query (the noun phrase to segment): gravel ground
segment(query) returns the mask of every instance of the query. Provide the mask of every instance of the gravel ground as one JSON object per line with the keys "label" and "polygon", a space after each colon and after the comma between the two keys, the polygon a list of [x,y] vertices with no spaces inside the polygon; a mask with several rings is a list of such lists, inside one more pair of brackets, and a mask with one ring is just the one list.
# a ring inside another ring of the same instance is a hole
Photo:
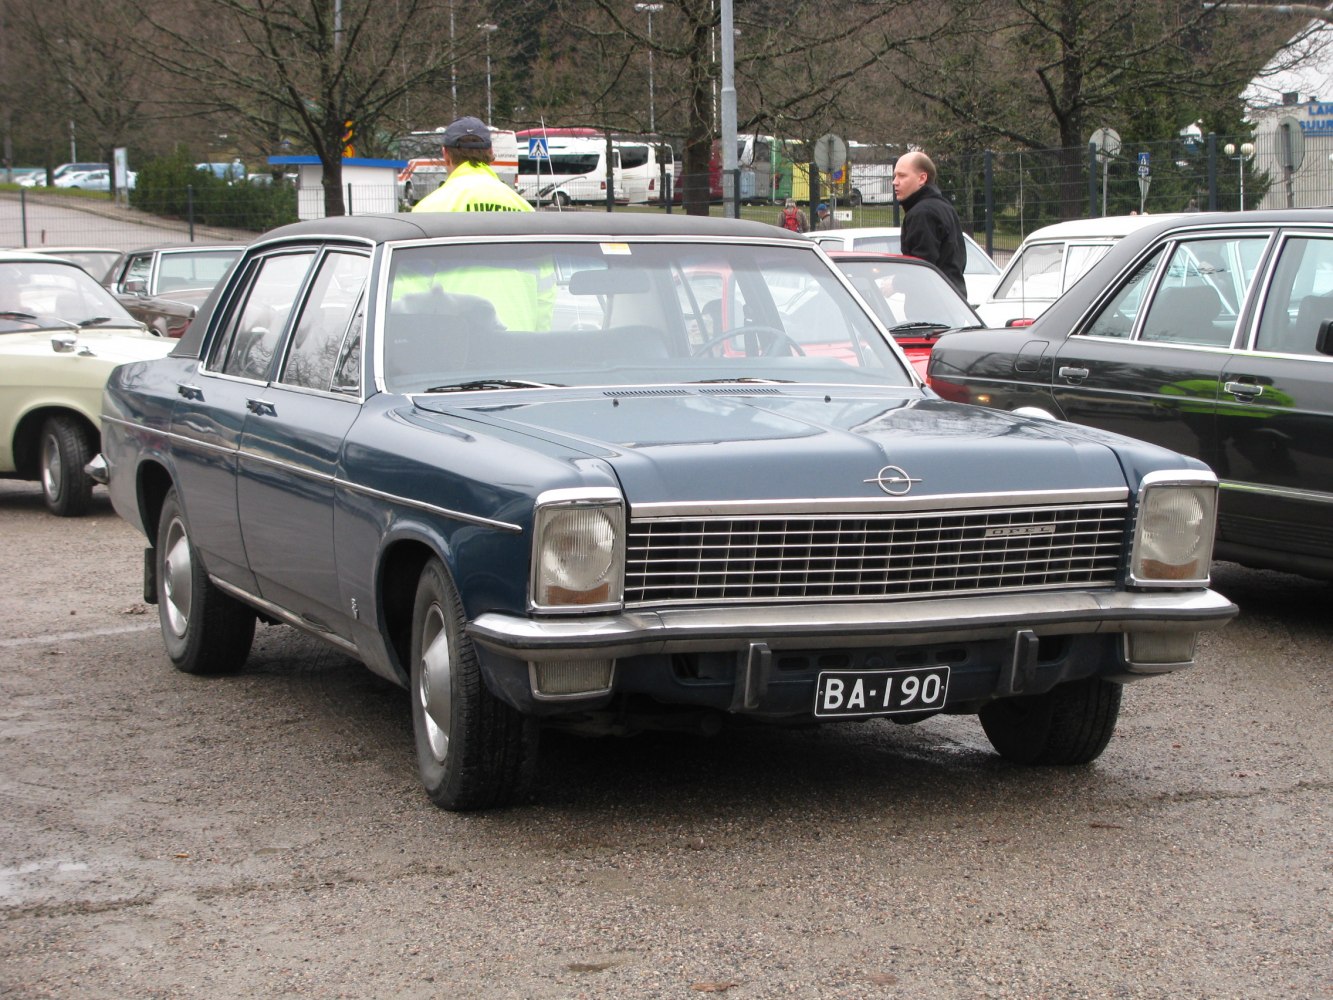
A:
{"label": "gravel ground", "polygon": [[174,673],[160,649],[155,610],[140,602],[141,541],[100,496],[88,519],[50,518],[33,484],[0,483],[3,590],[0,621],[0,995],[7,997],[242,997],[739,998],[1333,998],[1333,840],[1331,833],[1333,658],[1328,585],[1220,564],[1215,585],[1242,606],[1241,619],[1206,640],[1197,669],[1129,687],[1117,737],[1095,766],[1068,770],[1019,769],[995,758],[974,718],[938,718],[911,728],[878,722],[795,732],[736,726],[711,739],[666,735],[619,741],[547,737],[535,802],[489,815],[451,815],[432,808],[416,784],[406,695],[345,658],[288,629],[261,627],[249,667],[237,677],[204,679]]}

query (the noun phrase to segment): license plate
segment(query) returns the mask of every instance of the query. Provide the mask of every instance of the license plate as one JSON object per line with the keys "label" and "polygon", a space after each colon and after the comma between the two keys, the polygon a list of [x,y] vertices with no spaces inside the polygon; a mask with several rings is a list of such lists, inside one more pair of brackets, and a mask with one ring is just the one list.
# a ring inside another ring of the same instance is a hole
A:
{"label": "license plate", "polygon": [[949,666],[926,668],[866,671],[823,671],[818,676],[814,713],[818,717],[852,717],[941,710],[945,704],[950,674]]}

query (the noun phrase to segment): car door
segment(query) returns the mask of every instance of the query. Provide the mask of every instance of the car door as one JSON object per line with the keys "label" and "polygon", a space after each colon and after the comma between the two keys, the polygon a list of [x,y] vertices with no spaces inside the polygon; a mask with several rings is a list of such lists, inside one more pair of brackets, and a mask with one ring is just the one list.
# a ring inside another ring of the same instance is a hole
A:
{"label": "car door", "polygon": [[275,359],[274,380],[250,401],[242,437],[237,501],[247,556],[262,598],[300,617],[307,626],[328,634],[350,638],[350,617],[342,610],[334,551],[333,525],[335,485],[343,440],[360,411],[360,340],[364,314],[363,293],[370,260],[367,251],[333,246],[320,253],[281,357]]}
{"label": "car door", "polygon": [[175,472],[194,542],[211,574],[251,594],[258,593],[242,538],[237,506],[237,478],[242,433],[251,402],[261,397],[271,368],[272,348],[281,334],[292,305],[293,285],[299,286],[316,252],[308,247],[293,251],[268,253],[253,257],[225,302],[220,304],[219,319],[200,365],[177,388],[179,399],[172,414],[172,430],[177,443]]}
{"label": "car door", "polygon": [[1277,548],[1333,560],[1333,356],[1318,352],[1316,344],[1321,327],[1333,318],[1333,232],[1288,233],[1277,248],[1276,261],[1252,342],[1229,358],[1224,369],[1218,409],[1220,453],[1217,469],[1225,493],[1218,536],[1226,541],[1262,549]]}
{"label": "car door", "polygon": [[1142,261],[1094,314],[1059,345],[1052,372],[1052,396],[1067,419],[1144,439],[1215,465],[1217,448],[1215,414],[1222,369],[1226,364],[1255,272],[1267,243],[1267,233],[1189,238],[1164,242]]}

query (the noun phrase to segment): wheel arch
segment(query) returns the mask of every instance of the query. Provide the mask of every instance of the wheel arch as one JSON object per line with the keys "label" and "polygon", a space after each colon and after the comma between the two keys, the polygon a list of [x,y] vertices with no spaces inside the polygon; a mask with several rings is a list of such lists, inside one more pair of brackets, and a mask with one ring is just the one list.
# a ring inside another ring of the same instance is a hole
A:
{"label": "wheel arch", "polygon": [[155,460],[148,460],[141,463],[136,473],[136,500],[144,533],[151,542],[156,540],[162,508],[166,495],[175,485],[172,476],[165,466]]}
{"label": "wheel arch", "polygon": [[376,577],[376,600],[378,605],[382,632],[388,639],[387,648],[393,669],[405,687],[409,683],[414,603],[421,573],[432,558],[439,558],[452,578],[453,572],[449,560],[427,541],[416,535],[393,540],[382,552]]}
{"label": "wheel arch", "polygon": [[100,448],[100,431],[94,420],[80,410],[64,405],[42,405],[28,411],[17,421],[12,440],[12,447],[15,470],[22,478],[33,479],[38,477],[40,466],[40,440],[42,428],[50,417],[63,416],[72,418],[88,437],[94,452]]}

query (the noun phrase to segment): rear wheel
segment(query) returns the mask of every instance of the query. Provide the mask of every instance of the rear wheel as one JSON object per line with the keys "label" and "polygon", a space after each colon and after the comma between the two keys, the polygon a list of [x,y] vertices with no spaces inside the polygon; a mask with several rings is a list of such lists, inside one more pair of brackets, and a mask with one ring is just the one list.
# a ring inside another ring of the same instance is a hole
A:
{"label": "rear wheel", "polygon": [[48,418],[43,426],[40,444],[40,476],[45,501],[51,512],[59,516],[81,516],[87,512],[91,501],[92,481],[83,470],[92,457],[93,445],[88,430],[74,417],[61,415]]}
{"label": "rear wheel", "polygon": [[192,543],[177,492],[173,489],[167,494],[161,511],[155,549],[156,588],[161,629],[168,656],[179,670],[193,674],[216,674],[236,671],[243,665],[252,645],[256,619],[253,610],[220,590],[210,581]]}
{"label": "rear wheel", "polygon": [[561,191],[556,191],[552,196],[552,203],[557,207],[561,209],[572,207],[572,200],[568,193]]}
{"label": "rear wheel", "polygon": [[473,645],[465,632],[461,601],[441,561],[432,558],[419,579],[413,614],[410,688],[414,735],[420,775],[428,795],[437,806],[452,810],[482,809],[510,804],[527,791],[535,768],[538,735],[535,721],[524,717],[490,693],[483,680]]}
{"label": "rear wheel", "polygon": [[1121,704],[1122,686],[1095,677],[1060,685],[1042,695],[1000,699],[981,708],[979,718],[987,737],[1000,755],[1017,763],[1045,765],[1075,765],[1089,763],[1101,755],[1114,732]]}

